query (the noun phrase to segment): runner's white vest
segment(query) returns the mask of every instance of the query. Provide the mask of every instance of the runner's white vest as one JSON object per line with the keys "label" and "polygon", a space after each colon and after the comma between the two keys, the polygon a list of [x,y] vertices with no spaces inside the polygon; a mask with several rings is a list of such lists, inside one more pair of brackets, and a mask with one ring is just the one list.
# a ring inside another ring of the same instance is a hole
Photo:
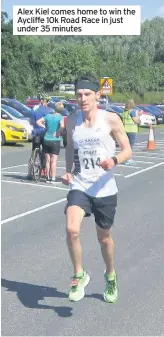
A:
{"label": "runner's white vest", "polygon": [[109,158],[115,155],[115,142],[110,134],[111,130],[110,125],[107,123],[106,118],[108,112],[104,110],[98,110],[95,124],[91,127],[85,127],[83,121],[83,115],[81,111],[78,113],[75,127],[72,133],[72,137],[74,146],[74,157],[75,173],[71,183],[70,188],[80,190],[86,193],[91,196],[98,197],[104,197],[116,194],[118,191],[114,175],[113,169],[106,171],[98,165],[101,160]]}

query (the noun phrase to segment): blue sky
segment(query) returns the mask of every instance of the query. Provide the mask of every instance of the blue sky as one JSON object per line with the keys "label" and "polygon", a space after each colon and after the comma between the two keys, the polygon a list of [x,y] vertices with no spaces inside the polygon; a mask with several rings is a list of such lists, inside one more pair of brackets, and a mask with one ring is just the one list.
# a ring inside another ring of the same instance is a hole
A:
{"label": "blue sky", "polygon": [[2,10],[7,12],[10,18],[12,18],[12,6],[15,5],[40,5],[38,6],[47,5],[45,6],[51,5],[55,6],[56,5],[97,5],[116,6],[123,5],[121,6],[132,5],[141,5],[141,9],[142,21],[146,19],[150,19],[156,16],[160,16],[164,17],[164,0],[154,0],[156,1],[150,0],[145,0],[141,1],[141,0],[136,1],[132,0],[131,1],[125,0],[112,1],[108,0],[66,0],[55,0],[57,1],[51,0],[2,0],[1,7]]}

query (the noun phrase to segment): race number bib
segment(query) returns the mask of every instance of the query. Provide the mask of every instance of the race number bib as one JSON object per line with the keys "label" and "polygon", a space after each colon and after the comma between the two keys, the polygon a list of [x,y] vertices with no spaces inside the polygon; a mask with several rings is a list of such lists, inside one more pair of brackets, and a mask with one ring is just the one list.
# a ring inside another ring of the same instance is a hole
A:
{"label": "race number bib", "polygon": [[[101,167],[99,165],[101,161],[101,160],[105,159],[101,151],[101,149],[95,150],[87,150],[83,149],[85,150],[79,150],[78,155],[79,153],[79,158],[81,169],[84,170],[88,171],[89,174],[92,170],[93,171],[95,172],[93,173],[100,172]],[[104,153],[103,149],[102,150]]]}

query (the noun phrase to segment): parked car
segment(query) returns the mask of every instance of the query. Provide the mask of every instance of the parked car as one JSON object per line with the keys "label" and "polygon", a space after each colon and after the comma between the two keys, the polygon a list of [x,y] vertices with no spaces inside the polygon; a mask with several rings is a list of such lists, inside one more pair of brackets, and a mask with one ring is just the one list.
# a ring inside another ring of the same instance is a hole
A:
{"label": "parked car", "polygon": [[155,116],[156,120],[157,125],[158,124],[160,124],[164,123],[164,114],[158,109],[154,106],[152,105],[140,105],[140,104],[136,106],[138,108]]}
{"label": "parked car", "polygon": [[121,113],[125,110],[120,106],[114,105],[110,105],[111,108],[116,112],[120,114],[123,114]]}
{"label": "parked car", "polygon": [[77,99],[68,99],[69,104],[70,103],[77,104]]}
{"label": "parked car", "polygon": [[21,113],[26,117],[31,117],[32,113],[32,110],[22,103],[14,99],[4,98],[1,99],[1,104],[4,104],[9,106],[15,109]]}
{"label": "parked car", "polygon": [[115,111],[113,107],[110,107],[112,106],[108,103],[109,104],[98,104],[98,108],[101,109],[111,112],[116,113],[121,119],[122,121],[122,112],[118,112],[118,110],[119,109],[115,108]]}
{"label": "parked car", "polygon": [[158,120],[157,123],[159,124],[164,123],[164,112],[160,108],[153,105],[149,105],[148,107],[152,112],[152,113],[156,115]]}
{"label": "parked car", "polygon": [[[149,126],[150,124],[155,125],[156,125],[156,119],[154,115],[153,117],[153,115],[143,111],[141,115],[140,116],[140,126]],[[142,111],[141,109],[140,111]]]}
{"label": "parked car", "polygon": [[29,98],[25,101],[27,102],[25,103],[27,107],[29,107],[31,110],[35,105],[39,105],[40,103],[40,99],[34,98]]}
{"label": "parked car", "polygon": [[156,105],[157,109],[158,107],[163,113],[164,111],[164,105]]}
{"label": "parked car", "polygon": [[28,118],[26,118],[20,113],[16,110],[6,105],[1,104],[1,119],[10,120],[15,120],[18,124],[22,125],[27,131],[29,141],[30,140],[32,139],[32,133],[33,127],[30,123]]}
{"label": "parked car", "polygon": [[72,103],[65,101],[67,102],[62,102],[63,104],[65,109],[71,114],[71,113],[75,113],[79,108],[80,107],[76,104]]}
{"label": "parked car", "polygon": [[63,96],[51,96],[51,101],[56,102],[63,101],[61,102],[65,101],[65,97]]}
{"label": "parked car", "polygon": [[2,119],[1,122],[1,145],[3,145],[7,143],[11,143],[13,144],[21,142],[26,142],[28,139],[28,137],[26,129],[16,122],[11,120],[6,120]]}

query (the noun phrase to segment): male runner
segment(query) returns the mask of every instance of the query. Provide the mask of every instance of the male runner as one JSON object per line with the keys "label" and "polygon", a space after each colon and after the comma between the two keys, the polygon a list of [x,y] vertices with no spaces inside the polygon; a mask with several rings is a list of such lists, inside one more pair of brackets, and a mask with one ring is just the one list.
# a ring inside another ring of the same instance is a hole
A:
{"label": "male runner", "polygon": [[[75,81],[75,88],[78,103],[82,109],[75,115],[70,115],[68,119],[67,128],[66,169],[66,173],[63,177],[63,182],[70,184],[71,189],[68,194],[67,199],[66,211],[67,229],[67,242],[74,269],[73,281],[69,290],[69,299],[73,301],[80,301],[85,295],[84,288],[89,282],[90,278],[87,272],[83,268],[82,261],[81,246],[79,236],[81,223],[84,217],[93,214],[95,219],[98,240],[100,244],[103,258],[106,266],[106,270],[104,274],[106,285],[104,293],[104,301],[112,303],[117,300],[118,294],[116,275],[114,267],[114,244],[111,233],[111,229],[115,216],[117,201],[117,193],[118,191],[114,175],[113,169],[116,165],[124,162],[131,157],[131,148],[121,120],[118,115],[97,108],[97,102],[100,97],[99,81],[92,76],[82,76]],[[120,153],[115,156],[115,141],[113,137],[117,140],[121,149]],[[73,162],[74,164],[74,173],[73,170]]]}

